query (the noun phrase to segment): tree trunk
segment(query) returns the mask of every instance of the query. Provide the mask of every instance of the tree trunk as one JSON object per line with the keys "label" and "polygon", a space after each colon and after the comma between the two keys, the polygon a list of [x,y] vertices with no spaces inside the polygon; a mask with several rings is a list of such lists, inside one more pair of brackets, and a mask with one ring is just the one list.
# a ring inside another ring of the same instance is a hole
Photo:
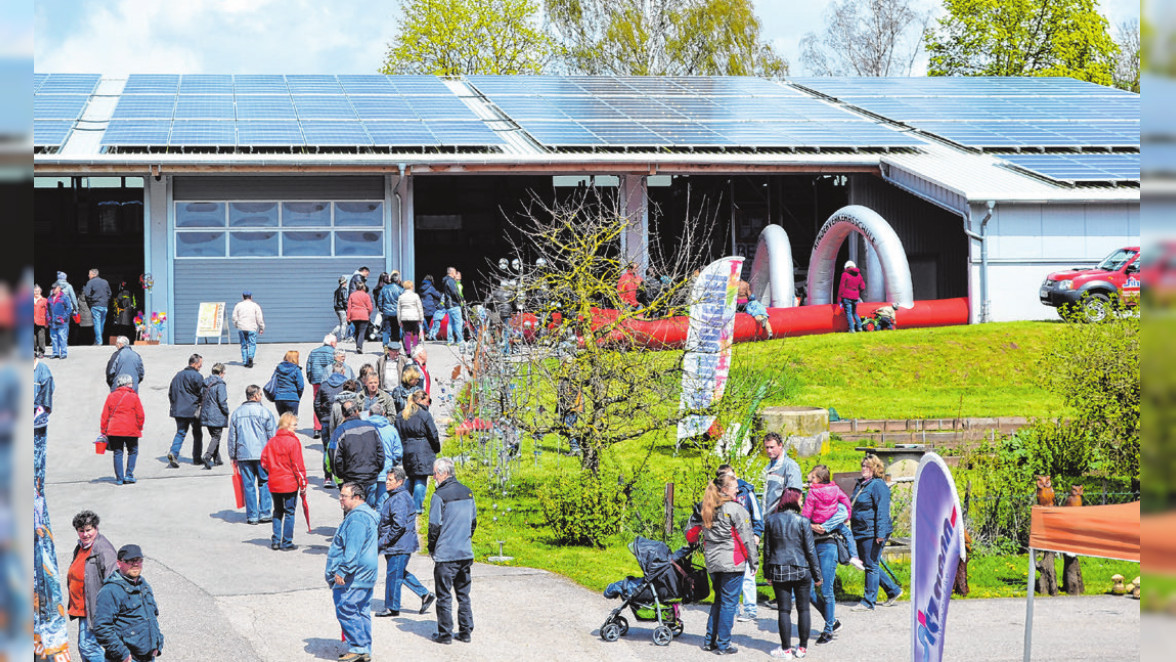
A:
{"label": "tree trunk", "polygon": [[959,561],[957,572],[953,588],[953,593],[966,597],[970,590],[967,577],[968,567],[967,561]]}
{"label": "tree trunk", "polygon": [[583,469],[590,472],[594,475],[597,475],[599,471],[599,456],[597,448],[590,443],[586,443],[582,442],[581,447],[581,461]]}
{"label": "tree trunk", "polygon": [[1056,573],[1055,552],[1044,552],[1041,559],[1037,564],[1038,571],[1037,586],[1037,592],[1054,596],[1058,595],[1058,589]]}
{"label": "tree trunk", "polygon": [[1067,594],[1075,596],[1084,594],[1084,582],[1082,577],[1080,561],[1079,557],[1066,554],[1063,557],[1063,589]]}

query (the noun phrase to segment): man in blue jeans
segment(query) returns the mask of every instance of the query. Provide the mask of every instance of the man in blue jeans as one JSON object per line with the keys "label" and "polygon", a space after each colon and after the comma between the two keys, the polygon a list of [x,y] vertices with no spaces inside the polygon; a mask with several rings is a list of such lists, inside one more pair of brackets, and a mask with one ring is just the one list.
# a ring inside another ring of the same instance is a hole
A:
{"label": "man in blue jeans", "polygon": [[327,557],[325,578],[331,589],[337,618],[349,650],[338,658],[343,662],[368,662],[371,658],[372,634],[372,619],[370,605],[378,568],[378,517],[373,509],[365,503],[365,494],[362,486],[348,482],[341,485],[339,499],[344,515],[343,521],[335,531]]}
{"label": "man in blue jeans", "polygon": [[394,466],[389,470],[386,480],[387,497],[381,505],[378,530],[380,551],[385,557],[387,565],[384,610],[376,613],[376,617],[394,617],[400,615],[401,587],[406,586],[423,601],[418,613],[425,614],[435,598],[406,567],[413,553],[419,550],[419,541],[416,532],[416,507],[412,496],[404,485],[407,477],[402,467]]}
{"label": "man in blue jeans", "polygon": [[102,341],[109,304],[112,297],[112,292],[109,284],[106,280],[99,277],[99,272],[96,268],[89,271],[89,280],[83,290],[82,295],[90,308],[95,336],[93,345],[104,345]]}
{"label": "man in blue jeans", "polygon": [[276,433],[276,417],[261,403],[262,389],[256,385],[249,385],[245,391],[247,400],[233,412],[229,422],[228,449],[229,457],[235,464],[241,478],[244,496],[247,523],[251,525],[272,522],[272,498],[267,485],[267,474],[260,464],[260,457],[265,445]]}
{"label": "man in blue jeans", "polygon": [[446,336],[448,345],[459,344],[464,341],[462,310],[462,299],[457,280],[457,270],[453,267],[448,267],[446,275],[442,282],[442,288],[443,300],[447,306],[445,311],[449,318]]}
{"label": "man in blue jeans", "polygon": [[261,308],[258,304],[252,301],[251,291],[247,290],[242,293],[242,301],[235,305],[232,316],[234,325],[238,328],[242,355],[242,362],[245,367],[252,368],[258,334],[264,333],[265,326]]}

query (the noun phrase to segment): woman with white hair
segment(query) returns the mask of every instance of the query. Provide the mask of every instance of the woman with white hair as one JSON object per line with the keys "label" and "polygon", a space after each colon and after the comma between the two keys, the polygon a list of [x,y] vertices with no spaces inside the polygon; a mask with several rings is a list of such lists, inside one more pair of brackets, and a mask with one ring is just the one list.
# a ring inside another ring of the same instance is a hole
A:
{"label": "woman with white hair", "polygon": [[[134,472],[137,459],[139,439],[142,435],[145,415],[140,399],[133,387],[133,379],[131,375],[124,373],[118,375],[115,381],[115,390],[108,395],[103,408],[100,424],[100,432],[107,437],[107,447],[113,451],[113,460],[116,484],[135,483]],[[124,447],[127,455],[125,470],[123,464]]]}

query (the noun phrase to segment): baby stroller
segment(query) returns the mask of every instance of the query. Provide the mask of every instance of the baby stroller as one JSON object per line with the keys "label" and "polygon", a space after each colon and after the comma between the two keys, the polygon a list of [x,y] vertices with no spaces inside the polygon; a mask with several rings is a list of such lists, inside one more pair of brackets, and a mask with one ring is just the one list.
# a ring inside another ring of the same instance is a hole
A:
{"label": "baby stroller", "polygon": [[689,560],[695,548],[687,545],[672,554],[666,544],[638,536],[629,546],[643,573],[643,577],[630,577],[609,585],[604,594],[606,598],[623,597],[623,602],[610,613],[600,628],[600,637],[607,642],[615,641],[628,632],[629,624],[622,612],[629,607],[636,621],[658,623],[651,636],[655,645],[666,646],[685,629],[680,616],[680,605],[706,598],[710,589],[705,568],[695,568]]}

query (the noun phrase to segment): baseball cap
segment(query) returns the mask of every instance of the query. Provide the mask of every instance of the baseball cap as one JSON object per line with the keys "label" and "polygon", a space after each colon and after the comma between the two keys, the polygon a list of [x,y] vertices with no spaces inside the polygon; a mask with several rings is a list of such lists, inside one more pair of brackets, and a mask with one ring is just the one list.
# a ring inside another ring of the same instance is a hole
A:
{"label": "baseball cap", "polygon": [[120,548],[117,553],[117,559],[121,561],[132,559],[140,559],[144,557],[140,548],[137,544],[127,544]]}
{"label": "baseball cap", "polygon": [[397,341],[390,341],[385,348],[400,351],[402,348],[401,343]]}
{"label": "baseball cap", "polygon": [[249,297],[251,297],[252,294],[250,290],[245,290],[242,292],[242,296]]}

